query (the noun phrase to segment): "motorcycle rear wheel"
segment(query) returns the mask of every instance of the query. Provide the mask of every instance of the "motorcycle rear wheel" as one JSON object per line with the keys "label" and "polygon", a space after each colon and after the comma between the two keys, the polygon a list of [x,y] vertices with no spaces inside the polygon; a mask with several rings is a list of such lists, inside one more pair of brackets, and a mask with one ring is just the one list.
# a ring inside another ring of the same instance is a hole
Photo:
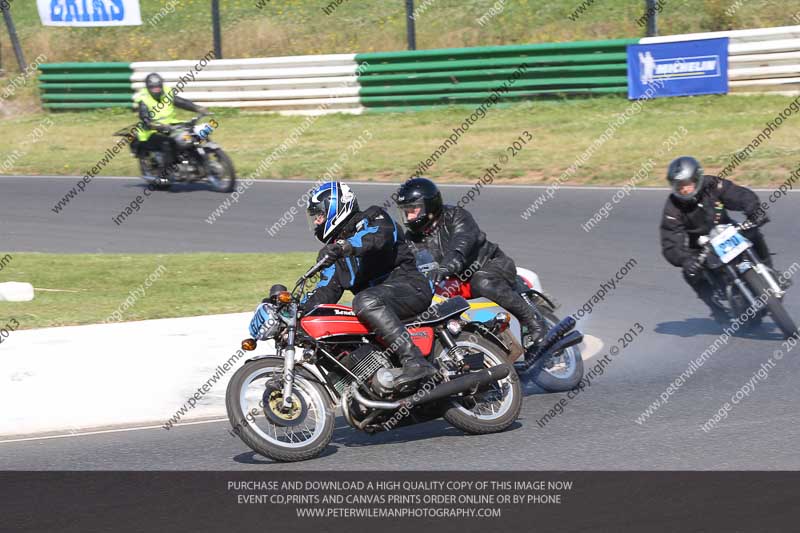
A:
{"label": "motorcycle rear wheel", "polygon": [[[469,434],[486,434],[500,432],[512,425],[518,418],[522,404],[522,392],[519,380],[512,367],[509,376],[491,385],[487,390],[459,399],[453,399],[442,416],[455,427]],[[484,369],[507,363],[497,352],[499,348],[487,340],[463,331],[455,341],[457,345],[484,353]],[[438,354],[448,349],[437,341],[434,353]]]}
{"label": "motorcycle rear wheel", "polygon": [[148,154],[139,158],[140,171],[143,179],[149,183],[154,183],[153,187],[156,190],[167,190],[171,188],[171,182],[158,179],[153,177],[149,178],[145,178],[145,176],[158,176],[161,172],[160,168],[157,165],[151,164],[151,156]]}
{"label": "motorcycle rear wheel", "polygon": [[[285,416],[289,423],[280,425],[273,421],[284,416],[261,400],[268,381],[282,379],[283,359],[267,358],[248,362],[233,375],[226,391],[226,406],[229,420],[234,431],[253,451],[277,461],[286,462],[302,461],[314,458],[321,454],[328,445],[333,435],[335,419],[333,408],[327,393],[319,384],[307,379],[299,372],[295,372],[293,402],[300,411],[296,418],[292,415]],[[274,398],[276,405],[281,399],[279,395]]]}
{"label": "motorcycle rear wheel", "polygon": [[752,268],[743,273],[743,277],[757,299],[766,294],[766,305],[771,316],[783,334],[786,339],[797,334],[798,330],[796,325],[791,317],[785,309],[781,300],[768,290],[768,283]]}

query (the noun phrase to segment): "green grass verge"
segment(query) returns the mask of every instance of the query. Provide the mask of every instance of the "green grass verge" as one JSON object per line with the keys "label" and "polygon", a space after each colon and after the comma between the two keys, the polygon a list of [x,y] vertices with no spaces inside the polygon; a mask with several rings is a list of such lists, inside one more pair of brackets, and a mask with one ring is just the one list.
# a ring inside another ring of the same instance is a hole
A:
{"label": "green grass verge", "polygon": [[[313,262],[314,253],[264,254],[233,254],[211,253],[183,254],[47,254],[11,252],[11,258],[0,272],[0,281],[23,281],[32,283],[35,288],[55,289],[59,292],[37,290],[33,302],[0,302],[0,325],[4,325],[12,318],[20,322],[20,329],[102,323],[119,310],[123,321],[129,321],[250,311],[259,303],[273,283],[282,283],[291,287]],[[150,287],[143,287],[149,281]]]}
{"label": "green grass verge", "polygon": [[[766,123],[791,102],[790,97],[730,95],[657,99],[644,103],[642,111],[631,118],[588,159],[569,184],[617,184],[625,182],[651,157],[656,168],[639,186],[663,185],[663,171],[672,158],[686,153],[696,155],[711,172],[719,171],[763,129]],[[425,173],[437,180],[467,182],[477,179],[502,156],[511,156],[506,147],[526,130],[536,138],[505,164],[497,180],[513,183],[548,183],[555,179],[606,130],[610,122],[632,105],[627,99],[616,97],[528,102],[490,109]],[[346,180],[377,180],[399,182],[413,174],[420,160],[428,158],[475,108],[461,106],[406,113],[382,113],[359,115],[333,115],[318,117],[299,138],[262,173],[261,177],[283,179],[315,179],[333,168],[335,177]],[[133,122],[133,113],[118,110],[77,113],[34,114],[0,121],[0,165],[15,150],[22,154],[2,173],[84,175],[115,141],[111,133]],[[215,116],[220,126],[213,137],[230,153],[240,177],[249,174],[307,119],[227,110]],[[797,163],[796,140],[800,133],[800,117],[793,115],[732,174],[741,183],[763,186],[782,182]],[[107,175],[138,175],[136,163],[126,149],[100,173]],[[39,141],[32,144],[29,133],[46,118],[54,122]],[[662,143],[682,126],[689,133],[669,151]],[[359,149],[352,144],[360,135],[364,143]]]}

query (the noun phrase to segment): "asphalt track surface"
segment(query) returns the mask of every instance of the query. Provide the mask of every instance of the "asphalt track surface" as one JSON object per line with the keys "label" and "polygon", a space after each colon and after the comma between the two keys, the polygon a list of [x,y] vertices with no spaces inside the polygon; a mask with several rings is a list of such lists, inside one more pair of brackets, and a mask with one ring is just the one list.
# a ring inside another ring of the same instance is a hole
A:
{"label": "asphalt track surface", "polygon": [[[576,311],[632,257],[637,264],[579,325],[582,330],[605,341],[604,355],[637,321],[645,330],[627,347],[620,350],[603,373],[564,407],[564,412],[542,427],[536,422],[566,394],[541,394],[529,387],[520,421],[504,434],[467,437],[441,420],[371,436],[350,429],[340,417],[334,437],[325,455],[308,463],[278,464],[255,454],[229,433],[227,421],[182,426],[168,431],[158,428],[0,444],[0,469],[197,470],[243,470],[310,469],[333,470],[472,470],[799,469],[797,404],[800,399],[800,346],[785,354],[763,378],[752,379],[778,348],[786,351],[770,320],[751,333],[735,337],[717,351],[642,425],[635,420],[722,332],[674,269],[661,258],[657,226],[666,191],[640,189],[617,205],[605,220],[588,233],[580,226],[615,193],[612,189],[562,189],[526,222],[519,215],[544,189],[491,185],[468,206],[488,235],[521,265],[536,269],[548,291],[560,300],[562,315]],[[271,237],[265,232],[308,187],[308,183],[257,183],[213,225],[204,220],[225,197],[194,186],[155,194],[121,227],[111,221],[143,188],[136,179],[96,179],[58,215],[50,210],[78,179],[0,177],[0,224],[3,250],[53,252],[254,252],[311,251],[317,249],[302,216]],[[791,194],[772,206],[765,233],[781,268],[800,260],[796,231],[800,197]],[[362,206],[384,201],[393,189],[390,185],[353,184]],[[709,433],[700,428],[749,381],[754,387]],[[785,300],[790,313],[800,320],[800,291],[794,289]],[[141,384],[126,386],[121,376],[108,377],[120,381],[120,394],[148,394]],[[445,187],[446,202],[455,203],[469,187]],[[589,372],[597,358],[586,363]],[[165,406],[166,416],[175,406]]]}

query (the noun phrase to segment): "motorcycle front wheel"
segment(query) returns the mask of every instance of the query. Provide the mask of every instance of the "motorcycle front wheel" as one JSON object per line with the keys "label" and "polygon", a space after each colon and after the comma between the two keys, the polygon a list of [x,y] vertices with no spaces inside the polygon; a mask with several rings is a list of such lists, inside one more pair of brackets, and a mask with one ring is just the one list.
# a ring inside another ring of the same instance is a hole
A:
{"label": "motorcycle front wheel", "polygon": [[[584,366],[581,352],[579,346],[572,346],[552,357],[537,361],[527,372],[527,376],[537,385],[548,392],[565,392],[573,389],[578,385],[584,374]],[[556,325],[560,320],[551,312],[540,308],[541,313],[545,319],[548,329]]]}
{"label": "motorcycle front wheel", "polygon": [[236,181],[236,177],[234,168],[231,158],[221,149],[216,149],[209,152],[206,164],[207,179],[212,188],[218,192],[228,193],[233,191]]}
{"label": "motorcycle front wheel", "polygon": [[226,392],[226,406],[229,420],[235,434],[254,451],[277,461],[290,462],[312,459],[322,453],[332,438],[335,419],[333,407],[326,391],[318,384],[305,378],[300,372],[296,372],[290,409],[286,412],[281,408],[283,401],[282,384],[283,360],[278,358],[265,358],[246,363],[232,377]]}
{"label": "motorcycle front wheel", "polygon": [[743,277],[752,291],[755,297],[758,298],[764,295],[766,305],[771,316],[783,334],[786,339],[797,334],[798,330],[793,320],[784,307],[782,301],[778,298],[770,291],[767,283],[755,269],[752,268],[743,273]]}

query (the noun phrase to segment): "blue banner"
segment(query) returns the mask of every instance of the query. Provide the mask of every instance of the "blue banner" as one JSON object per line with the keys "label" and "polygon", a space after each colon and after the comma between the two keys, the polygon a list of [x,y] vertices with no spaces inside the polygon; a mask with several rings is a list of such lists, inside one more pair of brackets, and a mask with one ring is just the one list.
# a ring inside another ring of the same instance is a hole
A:
{"label": "blue banner", "polygon": [[709,94],[724,94],[728,92],[728,37],[678,42],[631,45],[627,47],[628,83],[628,95],[630,99]]}

